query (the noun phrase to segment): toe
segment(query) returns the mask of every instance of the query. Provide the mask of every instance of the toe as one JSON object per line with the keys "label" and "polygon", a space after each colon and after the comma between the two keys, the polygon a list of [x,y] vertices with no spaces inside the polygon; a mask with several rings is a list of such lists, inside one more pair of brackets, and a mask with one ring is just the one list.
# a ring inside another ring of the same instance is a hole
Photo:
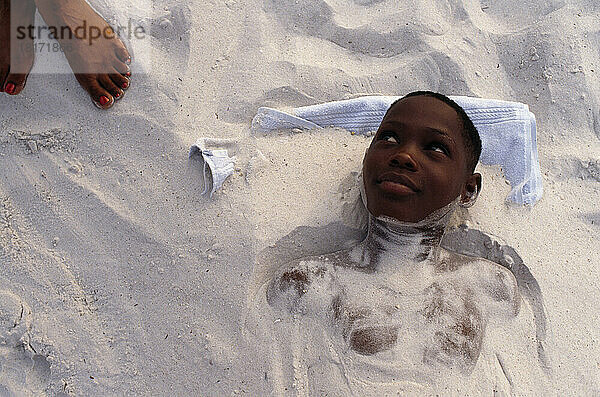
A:
{"label": "toe", "polygon": [[114,64],[113,62],[114,67],[118,73],[125,75],[131,75],[131,70],[129,66],[123,62],[119,61],[120,60],[115,60]]}
{"label": "toe", "polygon": [[82,87],[87,91],[91,98],[93,102],[98,108],[103,109],[107,109],[111,107],[114,103],[114,97],[104,88],[102,86],[98,80],[98,75],[88,74],[76,74],[75,76]]}
{"label": "toe", "polygon": [[24,89],[28,75],[29,74],[10,74],[6,77],[3,89],[8,94],[12,95],[16,95],[20,93]]}
{"label": "toe", "polygon": [[123,90],[127,90],[129,87],[130,83],[128,78],[118,73],[114,73],[109,75],[110,78],[115,85]]}
{"label": "toe", "polygon": [[110,93],[116,100],[121,99],[121,98],[124,94],[123,90],[116,85],[113,81],[109,75],[100,75],[98,79],[102,87]]}
{"label": "toe", "polygon": [[119,44],[116,49],[115,53],[117,57],[120,61],[124,63],[129,64],[131,63],[131,57],[129,53],[123,43],[119,41]]}

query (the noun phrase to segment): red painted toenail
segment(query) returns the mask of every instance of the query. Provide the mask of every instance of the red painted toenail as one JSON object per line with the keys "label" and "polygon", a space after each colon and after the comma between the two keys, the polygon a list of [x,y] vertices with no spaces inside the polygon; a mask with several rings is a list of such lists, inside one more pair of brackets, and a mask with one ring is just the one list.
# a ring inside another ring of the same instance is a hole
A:
{"label": "red painted toenail", "polygon": [[12,83],[7,83],[5,87],[5,92],[9,94],[13,94],[15,90],[16,86]]}
{"label": "red painted toenail", "polygon": [[101,96],[99,99],[99,103],[103,106],[109,103],[110,102],[109,98],[105,96]]}
{"label": "red painted toenail", "polygon": [[122,88],[124,89],[128,88],[129,84],[128,82],[123,82],[122,84]]}
{"label": "red painted toenail", "polygon": [[132,76],[131,75],[131,72],[129,71],[127,72],[126,72],[125,76],[128,77]]}
{"label": "red painted toenail", "polygon": [[127,63],[125,64],[129,64],[127,65],[131,64],[131,57],[128,57],[125,62]]}
{"label": "red painted toenail", "polygon": [[115,98],[118,98],[122,95],[118,92],[116,92],[114,95]]}

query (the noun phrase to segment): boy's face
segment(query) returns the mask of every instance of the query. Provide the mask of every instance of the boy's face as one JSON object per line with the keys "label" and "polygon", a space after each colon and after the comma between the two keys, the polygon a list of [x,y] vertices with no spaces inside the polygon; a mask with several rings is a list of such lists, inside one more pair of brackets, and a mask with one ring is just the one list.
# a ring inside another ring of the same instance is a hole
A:
{"label": "boy's face", "polygon": [[415,96],[401,100],[384,118],[363,160],[363,177],[369,212],[375,216],[385,215],[407,222],[418,222],[434,211],[448,204],[461,194],[465,199],[468,194],[480,188],[481,176],[470,172],[467,163],[468,156],[463,137],[461,120],[454,109],[442,101],[432,97],[422,96]]}

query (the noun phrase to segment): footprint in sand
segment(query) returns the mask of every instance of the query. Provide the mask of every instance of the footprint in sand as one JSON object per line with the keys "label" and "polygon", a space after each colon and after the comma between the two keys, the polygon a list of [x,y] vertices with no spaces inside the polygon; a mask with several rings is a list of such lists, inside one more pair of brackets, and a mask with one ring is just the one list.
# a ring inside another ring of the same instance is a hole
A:
{"label": "footprint in sand", "polygon": [[0,290],[0,395],[5,396],[38,395],[45,395],[50,382],[50,366],[45,356],[37,353],[30,343],[30,332],[32,324],[32,313],[30,307],[18,296],[9,291]]}
{"label": "footprint in sand", "polygon": [[57,152],[69,152],[73,151],[75,144],[75,136],[71,131],[67,131],[57,128],[53,128],[45,131],[36,131],[36,132],[16,130],[8,131],[9,142],[11,141],[21,144],[27,153],[34,154],[38,153],[39,151],[46,150],[52,153]]}
{"label": "footprint in sand", "polygon": [[510,33],[520,31],[542,20],[548,15],[560,9],[565,6],[564,0],[551,0],[544,2],[524,2],[517,0],[498,1],[488,0],[481,0],[477,6],[477,2],[467,3],[466,9],[472,22],[479,28],[484,31],[490,31],[496,33]]}
{"label": "footprint in sand", "polygon": [[190,38],[191,22],[188,17],[191,13],[188,5],[175,5],[167,10],[164,14],[150,22],[150,35],[156,39],[159,46],[168,55],[167,59],[172,59],[177,61],[172,65],[176,68],[173,72],[183,73],[187,64],[190,52]]}
{"label": "footprint in sand", "polygon": [[189,59],[191,47],[190,41],[191,23],[189,16],[191,12],[188,5],[173,5],[167,9],[158,17],[147,22],[150,27],[150,35],[153,39],[155,46],[154,51],[158,52],[158,56],[169,70],[169,73],[159,77],[160,83],[160,87],[169,98],[173,99],[177,98],[179,91],[179,87],[183,82],[182,77],[186,75]]}
{"label": "footprint in sand", "polygon": [[[394,25],[392,31],[378,31],[370,24],[354,27],[344,27],[335,18],[335,10],[328,2],[316,0],[265,0],[263,4],[264,10],[275,14],[280,21],[291,30],[299,31],[334,43],[350,51],[380,58],[392,57],[408,51],[426,50],[427,46],[420,35],[419,31],[403,23]],[[378,2],[357,1],[355,7]]]}

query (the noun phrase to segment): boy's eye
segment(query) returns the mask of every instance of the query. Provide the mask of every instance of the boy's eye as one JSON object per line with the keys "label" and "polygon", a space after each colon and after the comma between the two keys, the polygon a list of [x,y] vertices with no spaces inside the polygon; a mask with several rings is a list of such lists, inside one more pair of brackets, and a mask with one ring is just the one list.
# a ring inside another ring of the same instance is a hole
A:
{"label": "boy's eye", "polygon": [[388,142],[397,143],[398,143],[398,141],[396,137],[392,132],[386,131],[384,132],[382,132],[379,138],[379,140],[383,140]]}
{"label": "boy's eye", "polygon": [[446,146],[440,143],[433,143],[429,145],[429,148],[434,151],[447,155],[449,155],[449,152]]}

